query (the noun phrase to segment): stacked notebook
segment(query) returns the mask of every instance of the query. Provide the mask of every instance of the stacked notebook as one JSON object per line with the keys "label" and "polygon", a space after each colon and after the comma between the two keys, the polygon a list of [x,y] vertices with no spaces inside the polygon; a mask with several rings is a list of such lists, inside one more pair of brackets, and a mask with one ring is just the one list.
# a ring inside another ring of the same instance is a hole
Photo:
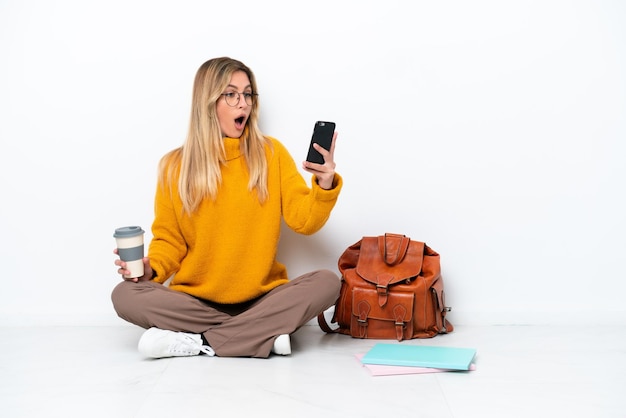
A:
{"label": "stacked notebook", "polygon": [[363,365],[375,376],[399,374],[410,374],[476,370],[473,362],[476,352],[474,348],[442,347],[399,344],[377,343],[367,353],[357,356]]}

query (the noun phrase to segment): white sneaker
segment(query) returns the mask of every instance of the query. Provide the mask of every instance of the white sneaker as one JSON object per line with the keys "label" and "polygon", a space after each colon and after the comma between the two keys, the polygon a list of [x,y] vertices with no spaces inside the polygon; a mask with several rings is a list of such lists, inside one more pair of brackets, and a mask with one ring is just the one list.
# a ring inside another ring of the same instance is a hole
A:
{"label": "white sneaker", "polygon": [[291,355],[291,347],[290,338],[289,334],[283,334],[278,336],[275,340],[273,345],[272,352],[279,355]]}
{"label": "white sneaker", "polygon": [[138,351],[145,356],[153,358],[158,358],[184,356],[193,356],[198,355],[202,352],[210,356],[214,356],[215,352],[210,346],[202,345],[202,337],[198,334],[194,334],[165,330],[154,327],[144,332],[138,343]]}

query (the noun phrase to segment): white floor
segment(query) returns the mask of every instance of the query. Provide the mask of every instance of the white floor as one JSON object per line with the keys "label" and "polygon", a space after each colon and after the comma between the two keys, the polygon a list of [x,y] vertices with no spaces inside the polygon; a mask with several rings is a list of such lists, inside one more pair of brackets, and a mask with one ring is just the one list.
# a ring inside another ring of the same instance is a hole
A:
{"label": "white floor", "polygon": [[626,417],[626,327],[458,326],[454,333],[427,340],[410,340],[410,344],[438,345],[477,348],[476,371],[414,375],[374,377],[356,360],[355,354],[366,352],[376,341],[354,339],[341,335],[325,335],[315,326],[306,326],[292,336],[293,354],[288,357],[275,356],[268,359],[198,357],[151,360],[141,358],[135,348],[142,329],[124,325],[108,327],[0,327],[0,416],[5,418],[22,417],[117,417],[157,418],[162,417],[340,417],[344,418],[375,417]]}

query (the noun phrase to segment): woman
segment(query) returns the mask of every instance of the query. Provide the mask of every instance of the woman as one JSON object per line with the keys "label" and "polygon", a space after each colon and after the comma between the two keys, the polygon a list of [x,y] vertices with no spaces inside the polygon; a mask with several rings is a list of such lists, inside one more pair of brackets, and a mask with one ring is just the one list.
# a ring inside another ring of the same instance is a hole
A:
{"label": "woman", "polygon": [[[336,274],[328,270],[318,270],[289,281],[284,265],[276,260],[282,218],[291,229],[301,234],[312,234],[322,228],[337,200],[342,184],[333,159],[336,133],[329,151],[319,146],[314,147],[324,156],[324,164],[303,163],[303,169],[313,175],[311,187],[307,186],[286,148],[276,139],[263,136],[258,126],[257,84],[253,72],[240,61],[224,57],[208,60],[198,70],[195,78],[189,131],[183,146],[165,155],[159,164],[159,178],[155,201],[155,218],[152,226],[153,238],[144,261],[145,276],[121,281],[112,292],[113,306],[120,317],[147,330],[139,340],[139,352],[153,358],[193,355],[244,356],[267,358],[272,353],[286,355],[291,353],[290,334],[334,304],[339,294],[340,282]],[[117,258],[118,274],[128,274],[125,263]],[[162,284],[173,275],[169,288]]]}

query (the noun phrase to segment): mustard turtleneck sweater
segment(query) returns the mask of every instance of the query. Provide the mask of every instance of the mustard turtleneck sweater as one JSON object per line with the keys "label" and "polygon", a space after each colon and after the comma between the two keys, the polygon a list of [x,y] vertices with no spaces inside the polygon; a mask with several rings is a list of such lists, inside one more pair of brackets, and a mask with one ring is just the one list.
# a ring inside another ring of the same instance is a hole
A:
{"label": "mustard turtleneck sweater", "polygon": [[155,200],[155,217],[152,227],[153,238],[149,248],[150,265],[158,275],[154,280],[162,283],[174,273],[170,288],[218,303],[231,304],[249,301],[288,281],[286,267],[276,260],[282,217],[287,225],[296,232],[309,235],[319,231],[326,222],[337,200],[342,184],[342,178],[336,173],[333,190],[324,190],[313,181],[312,188],[308,187],[287,150],[277,139],[269,138],[273,147],[267,147],[269,200],[260,205],[255,193],[248,192],[248,174],[245,160],[240,152],[239,139],[224,138],[227,162],[222,168],[222,182],[215,201],[208,199],[202,202],[197,211],[191,215],[182,215],[182,204],[176,187],[171,195],[167,188],[158,187]]}

